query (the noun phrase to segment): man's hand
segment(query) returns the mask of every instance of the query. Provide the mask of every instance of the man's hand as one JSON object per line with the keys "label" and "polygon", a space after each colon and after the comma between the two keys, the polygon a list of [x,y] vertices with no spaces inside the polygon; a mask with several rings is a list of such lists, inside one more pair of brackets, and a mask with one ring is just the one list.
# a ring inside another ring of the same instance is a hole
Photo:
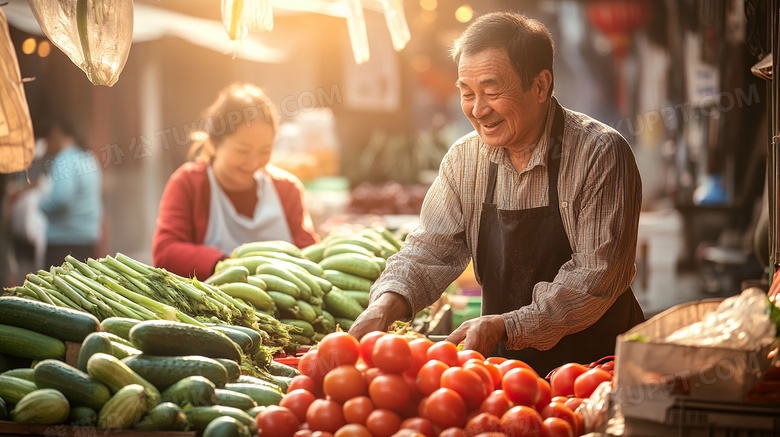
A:
{"label": "man's hand", "polygon": [[373,331],[387,331],[394,322],[408,315],[410,311],[409,305],[401,295],[391,292],[383,294],[366,308],[355,321],[349,330],[350,334],[359,340],[366,334]]}
{"label": "man's hand", "polygon": [[501,315],[489,315],[465,321],[454,331],[447,337],[447,341],[458,344],[465,339],[464,349],[476,351],[487,357],[499,342],[506,341],[507,337],[505,325]]}

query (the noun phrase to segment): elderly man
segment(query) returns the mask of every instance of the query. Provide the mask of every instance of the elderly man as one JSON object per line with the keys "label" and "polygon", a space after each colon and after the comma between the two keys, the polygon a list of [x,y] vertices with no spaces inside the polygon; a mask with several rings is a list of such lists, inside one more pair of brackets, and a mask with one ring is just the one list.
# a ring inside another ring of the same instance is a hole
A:
{"label": "elderly man", "polygon": [[481,16],[456,40],[451,54],[457,64],[462,108],[476,130],[456,142],[445,156],[422,209],[420,226],[410,235],[399,253],[388,261],[387,269],[371,290],[371,304],[349,331],[358,338],[372,330],[386,330],[395,320],[408,318],[437,299],[473,258],[482,291],[482,316],[465,322],[447,338],[455,344],[465,340],[464,348],[525,361],[541,375],[567,362],[589,362],[614,353],[615,337],[645,319],[630,287],[633,276],[641,192],[640,176],[630,146],[617,131],[583,114],[561,108],[553,94],[553,44],[548,30],[539,22],[516,13],[500,12]]}

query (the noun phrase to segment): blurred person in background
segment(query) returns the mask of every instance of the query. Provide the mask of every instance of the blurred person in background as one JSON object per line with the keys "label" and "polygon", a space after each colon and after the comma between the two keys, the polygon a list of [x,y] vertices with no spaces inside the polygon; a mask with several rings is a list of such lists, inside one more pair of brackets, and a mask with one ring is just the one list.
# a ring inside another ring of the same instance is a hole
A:
{"label": "blurred person in background", "polygon": [[249,84],[232,84],[221,91],[215,101],[206,110],[207,132],[197,133],[206,137],[195,142],[190,150],[195,162],[184,163],[170,178],[162,196],[152,247],[154,265],[183,276],[205,278],[212,274],[217,262],[229,256],[234,249],[244,243],[256,241],[283,240],[302,247],[315,243],[318,238],[303,200],[303,185],[296,176],[269,164],[278,125],[278,116],[273,104],[259,87]]}
{"label": "blurred person in background", "polygon": [[42,121],[40,131],[46,141],[46,151],[44,158],[45,177],[40,179],[42,193],[38,206],[47,218],[45,267],[62,264],[68,254],[80,260],[96,256],[102,228],[101,173],[96,159],[93,153],[82,148],[76,137],[71,123],[63,117],[53,116]]}
{"label": "blurred person in background", "polygon": [[481,317],[468,320],[448,336],[448,341],[482,353],[523,360],[541,375],[568,362],[588,363],[614,353],[616,337],[645,319],[630,286],[636,271],[634,264],[641,199],[641,180],[630,145],[617,131],[586,115],[562,108],[553,95],[553,42],[547,29],[539,22],[509,11],[484,15],[471,24],[455,42],[452,54],[457,66],[462,110],[476,130],[460,139],[449,149],[422,206],[419,227],[409,234],[399,253],[388,260],[386,269],[371,289],[371,303],[349,330],[356,338],[374,330],[386,330],[396,320],[409,318],[438,299],[473,259],[482,292]]}

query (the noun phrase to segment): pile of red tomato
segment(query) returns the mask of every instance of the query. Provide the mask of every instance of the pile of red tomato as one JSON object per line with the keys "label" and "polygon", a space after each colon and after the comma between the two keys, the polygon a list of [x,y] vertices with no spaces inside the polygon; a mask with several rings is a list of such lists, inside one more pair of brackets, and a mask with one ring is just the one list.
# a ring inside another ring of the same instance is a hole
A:
{"label": "pile of red tomato", "polygon": [[588,367],[574,363],[566,364],[551,374],[550,383],[521,361],[493,357],[486,359],[477,352],[457,349],[456,345],[445,341],[435,343],[425,338],[412,339],[382,332],[370,332],[359,342],[346,332],[328,334],[317,346],[300,358],[298,367],[302,374],[294,378],[288,391],[278,406],[268,407],[256,415],[260,437],[389,437],[402,430],[409,435],[452,437],[501,437],[573,437],[583,434],[582,416],[575,409],[602,382],[611,380],[613,362]]}

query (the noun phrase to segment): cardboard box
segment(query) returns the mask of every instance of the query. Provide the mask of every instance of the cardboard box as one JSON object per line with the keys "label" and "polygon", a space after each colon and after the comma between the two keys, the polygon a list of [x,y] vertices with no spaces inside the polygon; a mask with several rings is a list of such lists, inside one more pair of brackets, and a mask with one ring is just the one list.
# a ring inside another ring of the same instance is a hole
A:
{"label": "cardboard box", "polygon": [[[617,338],[614,388],[614,400],[621,405],[625,415],[649,419],[660,414],[679,397],[690,399],[717,400],[723,402],[742,402],[745,394],[757,383],[771,363],[767,356],[770,350],[770,345],[747,350],[712,347],[696,347],[665,343],[663,339],[678,329],[702,320],[705,315],[718,307],[722,299],[709,299],[676,306],[637,326]],[[648,338],[649,342],[631,341],[633,334]],[[652,408],[653,404],[660,408]]]}

